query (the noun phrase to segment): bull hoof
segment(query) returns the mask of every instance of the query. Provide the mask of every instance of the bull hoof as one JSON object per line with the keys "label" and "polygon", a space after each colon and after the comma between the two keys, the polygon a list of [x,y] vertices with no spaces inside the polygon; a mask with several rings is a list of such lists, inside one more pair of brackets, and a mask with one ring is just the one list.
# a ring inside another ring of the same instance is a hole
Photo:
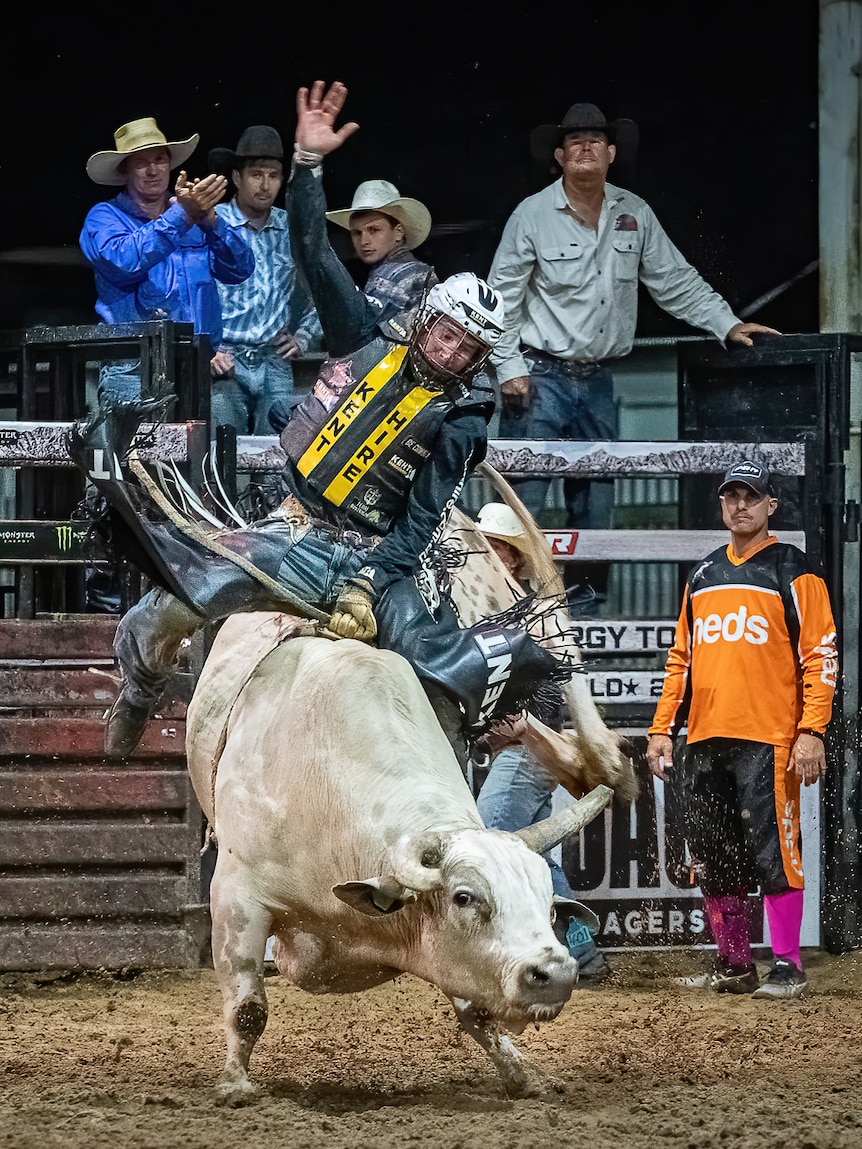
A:
{"label": "bull hoof", "polygon": [[252,1103],[258,1097],[258,1090],[247,1077],[240,1079],[223,1077],[218,1083],[215,1089],[215,1100],[218,1105],[227,1108],[238,1108]]}
{"label": "bull hoof", "polygon": [[504,1090],[507,1096],[513,1098],[523,1098],[535,1096],[538,1091],[536,1083],[519,1067],[511,1070],[498,1070]]}

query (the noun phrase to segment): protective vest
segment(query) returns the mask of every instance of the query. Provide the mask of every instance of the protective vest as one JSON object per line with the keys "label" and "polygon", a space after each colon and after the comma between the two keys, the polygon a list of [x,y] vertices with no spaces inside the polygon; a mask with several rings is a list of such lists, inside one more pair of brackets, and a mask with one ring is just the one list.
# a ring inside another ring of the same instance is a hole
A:
{"label": "protective vest", "polygon": [[298,405],[281,435],[281,444],[295,468],[318,497],[385,535],[391,528],[393,521],[402,514],[409,491],[422,465],[434,449],[441,423],[453,407],[456,396],[428,387],[409,377],[406,346],[380,337],[350,356],[327,360],[312,391]]}

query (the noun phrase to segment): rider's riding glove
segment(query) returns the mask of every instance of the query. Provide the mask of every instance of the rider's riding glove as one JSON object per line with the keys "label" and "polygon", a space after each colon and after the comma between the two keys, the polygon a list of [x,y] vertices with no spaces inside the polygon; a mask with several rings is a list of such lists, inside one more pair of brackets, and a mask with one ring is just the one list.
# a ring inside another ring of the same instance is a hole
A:
{"label": "rider's riding glove", "polygon": [[328,627],[330,631],[340,637],[357,639],[361,641],[371,642],[377,634],[377,625],[372,606],[372,599],[370,593],[355,582],[345,587],[338,599],[332,612]]}

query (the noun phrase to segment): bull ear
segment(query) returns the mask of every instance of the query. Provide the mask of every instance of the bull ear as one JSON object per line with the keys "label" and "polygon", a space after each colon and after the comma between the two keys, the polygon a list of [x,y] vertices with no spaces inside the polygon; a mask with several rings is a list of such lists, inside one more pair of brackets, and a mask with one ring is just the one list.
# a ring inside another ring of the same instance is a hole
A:
{"label": "bull ear", "polygon": [[331,888],[332,892],[347,905],[369,916],[376,916],[394,913],[402,909],[408,901],[415,901],[415,894],[405,895],[404,886],[392,876],[342,883]]}
{"label": "bull ear", "polygon": [[579,800],[573,801],[569,807],[548,818],[516,831],[515,834],[537,853],[544,853],[594,819],[611,801],[614,793],[612,789],[600,784]]}

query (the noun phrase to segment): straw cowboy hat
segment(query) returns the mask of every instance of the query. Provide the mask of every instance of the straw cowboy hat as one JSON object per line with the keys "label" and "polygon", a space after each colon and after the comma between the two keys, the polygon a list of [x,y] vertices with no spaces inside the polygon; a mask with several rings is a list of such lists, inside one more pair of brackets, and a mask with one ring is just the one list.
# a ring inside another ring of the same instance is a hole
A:
{"label": "straw cowboy hat", "polygon": [[562,144],[565,136],[573,132],[584,131],[602,132],[607,138],[610,145],[631,145],[632,140],[636,148],[639,132],[634,120],[624,118],[608,121],[601,109],[591,103],[577,103],[570,106],[559,124],[543,124],[533,129],[530,135],[530,146],[533,157],[543,162],[552,158],[554,150]]}
{"label": "straw cowboy hat", "polygon": [[170,143],[158,127],[155,119],[147,117],[129,122],[118,128],[114,134],[116,150],[96,152],[87,160],[86,170],[91,179],[99,185],[120,186],[127,184],[127,177],[120,169],[120,165],[131,155],[149,148],[160,147],[169,149],[171,170],[178,167],[194,152],[200,138],[197,133],[182,141]]}
{"label": "straw cowboy hat", "polygon": [[351,214],[364,211],[377,211],[390,216],[398,221],[404,229],[406,246],[411,249],[420,245],[429,235],[432,224],[431,215],[426,206],[416,199],[401,197],[397,187],[385,180],[368,180],[357,186],[350,208],[326,212],[328,221],[349,230]]}
{"label": "straw cowboy hat", "polygon": [[267,125],[254,125],[245,129],[240,137],[235,150],[223,147],[211,149],[208,154],[208,168],[213,171],[230,170],[241,167],[243,160],[252,158],[278,160],[283,162],[284,152],[282,138],[275,128]]}

